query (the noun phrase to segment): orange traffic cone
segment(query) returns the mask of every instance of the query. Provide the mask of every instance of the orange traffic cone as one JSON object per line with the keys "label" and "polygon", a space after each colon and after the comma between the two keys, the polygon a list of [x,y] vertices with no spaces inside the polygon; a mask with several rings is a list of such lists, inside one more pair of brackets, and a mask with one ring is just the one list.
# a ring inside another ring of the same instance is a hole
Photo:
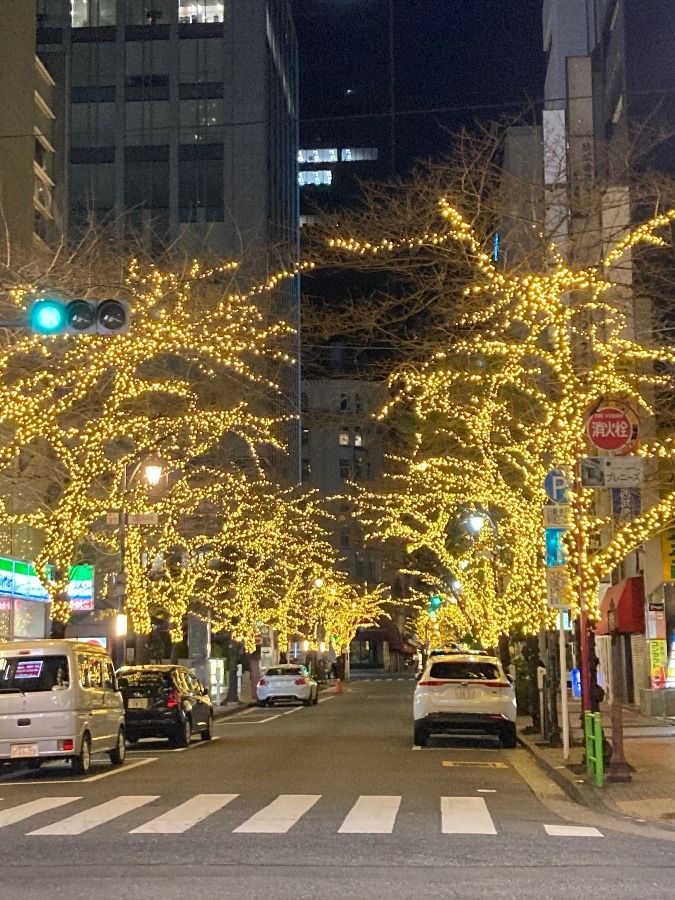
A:
{"label": "orange traffic cone", "polygon": [[343,692],[342,684],[340,679],[336,677],[335,682],[334,693],[339,694]]}

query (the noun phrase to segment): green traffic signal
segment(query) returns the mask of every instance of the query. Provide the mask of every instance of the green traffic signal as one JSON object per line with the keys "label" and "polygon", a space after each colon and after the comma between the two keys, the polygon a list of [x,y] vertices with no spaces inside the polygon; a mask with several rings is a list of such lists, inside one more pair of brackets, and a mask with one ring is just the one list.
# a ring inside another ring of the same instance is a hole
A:
{"label": "green traffic signal", "polygon": [[65,305],[58,300],[46,299],[35,301],[31,307],[29,317],[29,323],[32,330],[40,334],[49,335],[55,334],[63,331],[66,326],[67,321]]}
{"label": "green traffic signal", "polygon": [[437,595],[433,595],[430,599],[430,608],[433,610],[437,610],[442,604],[442,598]]}

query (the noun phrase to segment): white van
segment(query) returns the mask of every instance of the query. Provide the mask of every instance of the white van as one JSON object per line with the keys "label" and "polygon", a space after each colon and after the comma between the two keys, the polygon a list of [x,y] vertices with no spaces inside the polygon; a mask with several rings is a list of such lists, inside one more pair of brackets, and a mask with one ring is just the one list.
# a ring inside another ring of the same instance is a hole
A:
{"label": "white van", "polygon": [[108,752],[113,765],[122,765],[125,757],[124,708],[111,658],[101,646],[66,640],[36,640],[0,643],[0,761],[22,762],[30,768],[38,768],[45,759],[70,759],[76,775],[89,772],[92,754]]}

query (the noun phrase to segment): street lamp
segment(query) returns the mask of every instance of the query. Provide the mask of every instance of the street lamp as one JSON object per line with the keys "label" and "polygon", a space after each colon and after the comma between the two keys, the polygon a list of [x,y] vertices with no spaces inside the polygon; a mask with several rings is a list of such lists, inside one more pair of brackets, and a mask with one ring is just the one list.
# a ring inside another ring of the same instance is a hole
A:
{"label": "street lamp", "polygon": [[469,528],[473,533],[478,534],[482,529],[485,523],[485,516],[480,513],[473,513],[466,522]]}

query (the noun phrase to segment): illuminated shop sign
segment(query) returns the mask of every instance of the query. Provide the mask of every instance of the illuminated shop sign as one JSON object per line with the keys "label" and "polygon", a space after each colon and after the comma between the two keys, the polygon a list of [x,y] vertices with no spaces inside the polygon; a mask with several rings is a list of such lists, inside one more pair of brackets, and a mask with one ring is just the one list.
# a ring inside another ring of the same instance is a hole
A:
{"label": "illuminated shop sign", "polygon": [[[0,610],[9,608],[9,598],[15,598],[48,602],[48,594],[40,581],[33,565],[27,562],[4,557],[0,557],[0,596]],[[94,606],[94,574],[92,565],[78,565],[71,567],[67,591],[72,611],[92,610]]]}

